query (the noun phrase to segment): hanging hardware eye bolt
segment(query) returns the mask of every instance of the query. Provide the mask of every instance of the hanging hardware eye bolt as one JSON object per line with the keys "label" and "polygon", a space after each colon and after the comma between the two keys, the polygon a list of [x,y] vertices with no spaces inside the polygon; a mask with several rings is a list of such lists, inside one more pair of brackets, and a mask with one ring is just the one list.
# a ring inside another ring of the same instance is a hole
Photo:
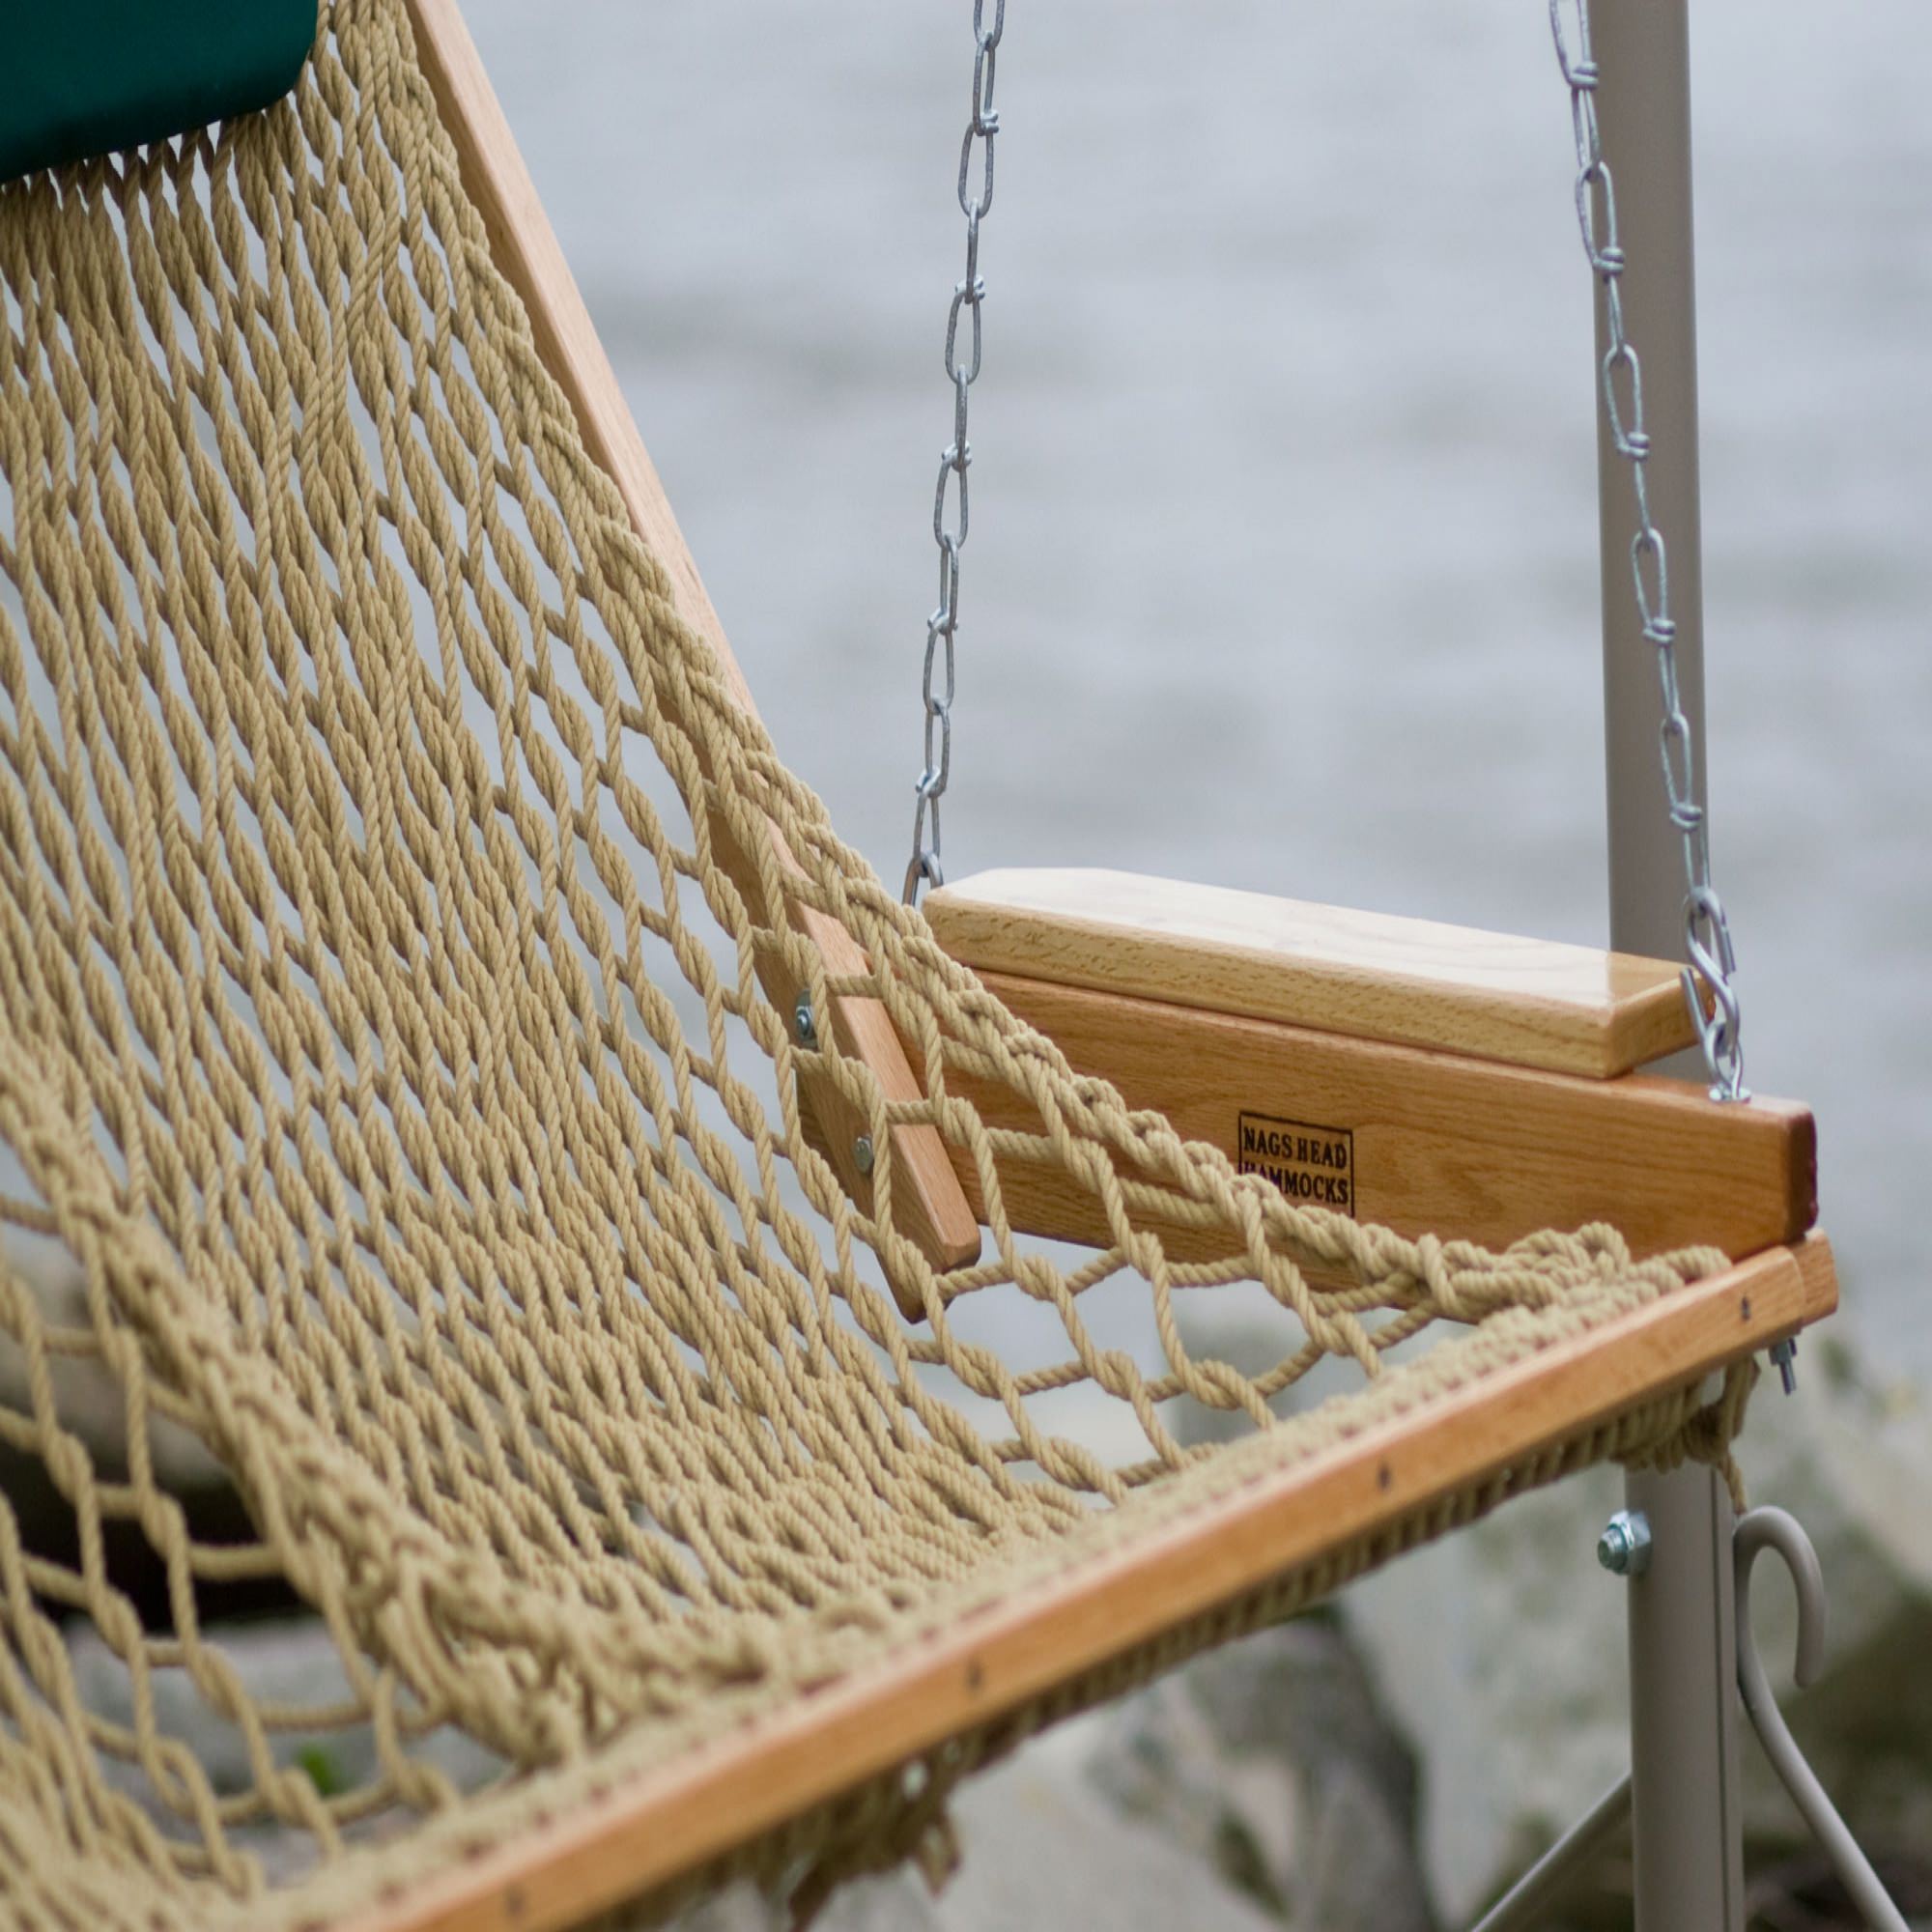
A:
{"label": "hanging hardware eye bolt", "polygon": [[1602,1567],[1613,1575],[1634,1578],[1644,1575],[1650,1568],[1653,1547],[1652,1531],[1647,1518],[1642,1511],[1622,1510],[1613,1515],[1600,1536],[1597,1547],[1598,1559]]}

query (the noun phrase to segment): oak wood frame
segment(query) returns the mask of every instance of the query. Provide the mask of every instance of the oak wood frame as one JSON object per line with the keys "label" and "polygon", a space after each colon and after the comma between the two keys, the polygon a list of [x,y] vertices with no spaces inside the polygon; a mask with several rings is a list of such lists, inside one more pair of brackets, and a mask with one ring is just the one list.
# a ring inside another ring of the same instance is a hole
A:
{"label": "oak wood frame", "polygon": [[[1053,1039],[1078,1071],[1109,1080],[1132,1106],[1160,1113],[1182,1137],[1215,1144],[1238,1166],[1267,1172],[1272,1163],[1244,1146],[1244,1122],[1275,1122],[1316,1138],[1347,1135],[1349,1199],[1321,1196],[1321,1170],[1306,1168],[1270,1178],[1318,1183],[1303,1199],[1415,1236],[1432,1232],[1498,1248],[1547,1226],[1615,1225],[1640,1256],[1704,1243],[1740,1256],[1799,1239],[1817,1217],[1814,1119],[1801,1104],[1769,1098],[1716,1104],[1698,1084],[1644,1073],[1596,1080],[990,972],[981,982],[1011,1010]],[[1103,1245],[1109,1237],[1097,1198],[1063,1174],[1030,1104],[1008,1088],[960,1071],[950,1076],[951,1090],[976,1105],[988,1125],[1034,1137],[1032,1160],[1009,1141],[996,1156],[1002,1209],[1015,1231]],[[1200,1240],[1153,1219],[1173,1254],[1195,1255]],[[956,1170],[976,1210],[986,1211],[973,1165],[961,1157]]]}

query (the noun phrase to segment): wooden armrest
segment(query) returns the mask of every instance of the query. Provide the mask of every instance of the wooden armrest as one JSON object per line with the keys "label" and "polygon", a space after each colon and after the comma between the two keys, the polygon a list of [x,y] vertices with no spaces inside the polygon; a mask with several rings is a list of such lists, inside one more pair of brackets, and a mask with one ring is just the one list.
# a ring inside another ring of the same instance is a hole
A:
{"label": "wooden armrest", "polygon": [[[926,909],[937,935],[1009,1009],[1053,1039],[1077,1070],[1108,1080],[1132,1106],[1161,1113],[1183,1137],[1215,1145],[1238,1170],[1264,1176],[1293,1200],[1417,1236],[1432,1233],[1498,1248],[1545,1227],[1616,1226],[1639,1256],[1704,1243],[1739,1256],[1799,1239],[1816,1219],[1816,1132],[1808,1110],[1788,1100],[1714,1103],[1701,1084],[1621,1070],[1690,1040],[1675,968],[1660,962],[1107,872],[995,872],[930,895]],[[966,1162],[954,1168],[978,1211],[1027,1233],[1094,1243],[1109,1239],[1099,1200],[1067,1178],[1040,1139],[1034,1158],[1010,1140],[999,1161],[997,1205]],[[1018,1094],[963,1073],[952,1084],[993,1126],[1037,1137],[1041,1125]],[[1162,1220],[1157,1200],[1149,1214],[1176,1256],[1194,1255],[1201,1238]]]}
{"label": "wooden armrest", "polygon": [[1108,870],[1012,868],[984,872],[928,895],[925,915],[947,952],[976,969],[1029,978],[1597,1078],[1608,1078],[1694,1043],[1675,964],[1577,946]]}
{"label": "wooden armrest", "polygon": [[[890,1131],[894,1222],[940,1270],[977,1262],[981,1248],[980,1225],[957,1179],[945,1142],[935,1127],[901,1125]],[[887,1171],[879,1161],[861,1168],[858,1151],[860,1137],[871,1138],[872,1124],[825,1072],[798,1074],[801,1116],[809,1143],[832,1167],[847,1196],[868,1213],[873,1209],[875,1184]],[[832,993],[829,1000],[833,1039],[839,1053],[867,1065],[886,1101],[919,1101],[925,1095],[884,1002],[858,994]],[[863,977],[868,964],[862,947],[837,920],[787,893],[785,915],[818,952],[824,972],[831,979]],[[715,851],[748,906],[770,917],[763,884],[721,813],[708,815]],[[776,951],[760,951],[754,969],[768,1000],[790,1024],[808,985]],[[796,865],[776,825],[767,828],[782,878],[796,875]],[[923,1305],[895,1278],[891,1284],[902,1313],[910,1320],[923,1319]]]}

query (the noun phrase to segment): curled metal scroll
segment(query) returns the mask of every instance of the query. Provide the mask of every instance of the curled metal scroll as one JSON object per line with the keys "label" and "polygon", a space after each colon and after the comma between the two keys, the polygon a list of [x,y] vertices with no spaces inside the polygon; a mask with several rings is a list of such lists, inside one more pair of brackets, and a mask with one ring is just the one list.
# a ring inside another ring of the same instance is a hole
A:
{"label": "curled metal scroll", "polygon": [[1820,1561],[1807,1534],[1793,1516],[1776,1507],[1759,1507],[1739,1519],[1734,1541],[1737,1665],[1740,1688],[1747,1713],[1765,1752],[1854,1905],[1874,1932],[1910,1932],[1907,1923],[1801,1751],[1777,1707],[1764,1664],[1756,1649],[1749,1612],[1749,1577],[1756,1555],[1769,1547],[1782,1559],[1797,1591],[1799,1617],[1794,1677],[1801,1690],[1815,1681],[1823,1666],[1826,1642],[1826,1600]]}
{"label": "curled metal scroll", "polygon": [[[1754,1559],[1769,1547],[1782,1559],[1797,1592],[1799,1621],[1794,1679],[1803,1690],[1822,1674],[1826,1648],[1826,1600],[1821,1564],[1809,1538],[1798,1520],[1783,1510],[1765,1506],[1747,1513],[1737,1522],[1734,1540],[1736,1647],[1739,1689],[1747,1714],[1766,1753],[1851,1900],[1873,1932],[1909,1932],[1909,1926],[1802,1754],[1779,1711],[1756,1645],[1749,1613],[1749,1586]],[[1480,1921],[1473,1932],[1515,1932],[1541,1922],[1546,1907],[1628,1823],[1632,1783],[1628,1776],[1545,1855]]]}

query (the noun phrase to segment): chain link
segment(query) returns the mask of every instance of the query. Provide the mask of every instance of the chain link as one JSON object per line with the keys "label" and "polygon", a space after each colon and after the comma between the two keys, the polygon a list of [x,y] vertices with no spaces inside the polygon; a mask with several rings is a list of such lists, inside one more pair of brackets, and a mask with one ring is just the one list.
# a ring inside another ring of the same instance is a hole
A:
{"label": "chain link", "polygon": [[[923,885],[943,885],[941,802],[951,777],[952,705],[956,687],[955,648],[959,608],[960,557],[969,530],[969,393],[980,371],[983,346],[982,310],[986,288],[979,270],[980,226],[992,205],[999,117],[993,106],[997,53],[1004,27],[1005,0],[974,0],[971,113],[960,150],[956,198],[966,222],[965,272],[952,292],[946,327],[943,361],[954,397],[952,441],[941,455],[931,526],[939,554],[938,602],[927,618],[923,675],[923,762],[917,783],[912,851],[902,890],[905,903],[915,903]],[[962,312],[969,320],[969,349],[962,361],[959,351]]]}
{"label": "chain link", "polygon": [[[1591,43],[1591,0],[1566,0],[1577,21],[1574,41],[1565,31],[1566,1],[1549,0],[1550,24],[1559,65],[1570,92],[1577,168],[1576,205],[1584,251],[1604,293],[1607,345],[1600,365],[1603,401],[1614,446],[1629,465],[1637,514],[1630,559],[1642,636],[1654,647],[1662,702],[1660,744],[1667,814],[1682,842],[1686,878],[1684,992],[1712,1079],[1713,1098],[1745,1100],[1740,1005],[1734,981],[1736,963],[1728,919],[1711,879],[1707,813],[1695,799],[1691,730],[1681,701],[1675,650],[1676,629],[1670,611],[1667,547],[1650,510],[1646,469],[1652,443],[1645,424],[1641,361],[1625,329],[1620,285],[1627,264],[1619,237],[1614,181],[1602,148],[1596,102],[1600,73]],[[1707,1016],[1697,983],[1700,976],[1713,1000]]]}

